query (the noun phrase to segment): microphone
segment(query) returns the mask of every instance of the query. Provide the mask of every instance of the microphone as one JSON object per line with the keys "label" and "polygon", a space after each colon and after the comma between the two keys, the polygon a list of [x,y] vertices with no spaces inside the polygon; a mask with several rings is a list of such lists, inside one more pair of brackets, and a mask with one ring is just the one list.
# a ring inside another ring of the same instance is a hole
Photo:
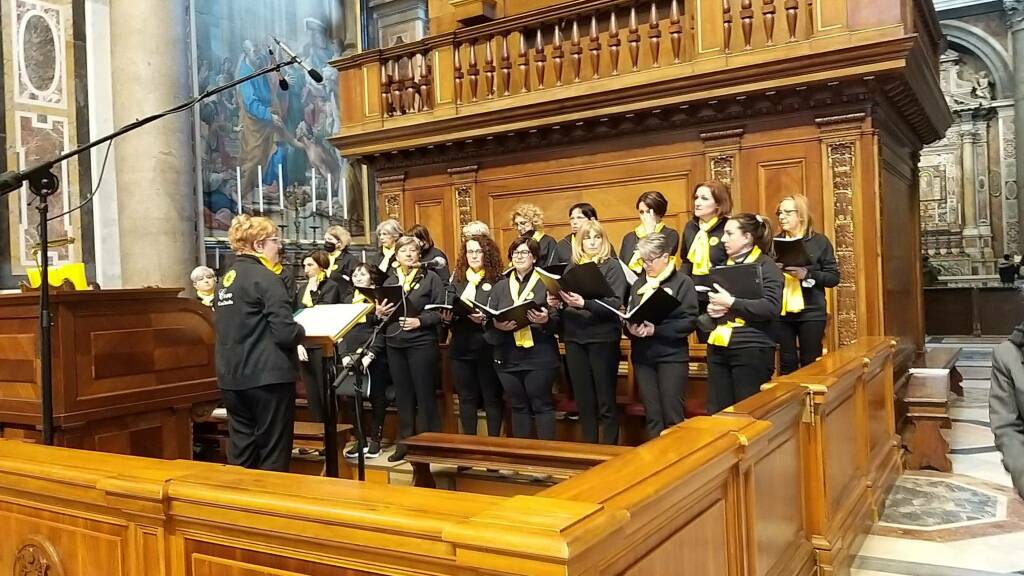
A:
{"label": "microphone", "polygon": [[319,84],[324,80],[323,76],[319,71],[314,69],[309,66],[300,58],[285,44],[275,37],[273,37],[274,42],[290,57],[296,61],[307,73],[313,81]]}
{"label": "microphone", "polygon": [[439,269],[447,266],[447,262],[444,257],[438,256],[433,259],[426,262],[421,262],[413,265],[412,268],[420,268],[424,269],[429,270]]}
{"label": "microphone", "polygon": [[[282,73],[280,69],[276,71],[278,78],[279,88],[283,91],[288,91],[289,87],[289,83]],[[277,63],[276,58],[272,49],[268,47],[268,52],[275,65]]]}

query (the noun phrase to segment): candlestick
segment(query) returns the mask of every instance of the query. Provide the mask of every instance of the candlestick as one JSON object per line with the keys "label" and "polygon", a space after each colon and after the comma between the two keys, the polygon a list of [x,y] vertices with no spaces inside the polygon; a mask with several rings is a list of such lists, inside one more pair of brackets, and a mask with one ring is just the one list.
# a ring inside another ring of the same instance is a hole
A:
{"label": "candlestick", "polygon": [[277,167],[278,169],[279,196],[279,204],[280,208],[283,212],[285,208],[285,191],[283,177],[283,167],[280,163]]}
{"label": "candlestick", "polygon": [[258,197],[259,209],[261,216],[264,212],[264,207],[263,184],[263,178],[262,165],[257,165],[258,173]]}
{"label": "candlestick", "polygon": [[236,166],[237,193],[238,211],[239,215],[243,213],[242,196],[242,186],[241,173],[240,166]]}
{"label": "candlestick", "polygon": [[327,193],[328,213],[329,217],[333,216],[333,201],[332,178],[332,173],[329,171],[327,174]]}

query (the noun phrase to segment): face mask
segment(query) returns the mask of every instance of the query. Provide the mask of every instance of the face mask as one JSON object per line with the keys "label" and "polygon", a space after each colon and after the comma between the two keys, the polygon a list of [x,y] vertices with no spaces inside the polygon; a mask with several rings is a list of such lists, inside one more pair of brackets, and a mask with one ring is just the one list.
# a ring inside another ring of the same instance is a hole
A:
{"label": "face mask", "polygon": [[330,242],[325,241],[324,244],[324,250],[329,253],[334,253],[337,249],[337,244]]}

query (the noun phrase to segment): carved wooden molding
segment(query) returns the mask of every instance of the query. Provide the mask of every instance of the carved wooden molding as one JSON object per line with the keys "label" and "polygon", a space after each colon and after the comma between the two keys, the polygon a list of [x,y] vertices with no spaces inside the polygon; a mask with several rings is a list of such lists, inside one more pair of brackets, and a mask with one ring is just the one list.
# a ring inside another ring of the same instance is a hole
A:
{"label": "carved wooden molding", "polygon": [[733,129],[700,133],[699,136],[703,141],[730,138],[740,138],[744,133],[744,128],[737,128]]}
{"label": "carved wooden molding", "polygon": [[476,173],[479,169],[478,165],[470,165],[447,169],[446,173],[453,176],[463,174]]}
{"label": "carved wooden molding", "polygon": [[733,183],[733,179],[735,158],[733,154],[712,155],[709,159],[709,165],[708,172],[712,180],[721,182],[731,187]]}
{"label": "carved wooden molding", "polygon": [[64,576],[64,571],[60,561],[60,557],[55,548],[47,539],[41,536],[35,535],[26,538],[24,542],[20,545],[14,559],[13,576]]}
{"label": "carved wooden molding", "polygon": [[815,123],[819,126],[827,126],[836,124],[862,122],[866,117],[866,113],[861,112],[859,113],[855,113],[833,116],[815,118]]}
{"label": "carved wooden molding", "polygon": [[857,275],[855,241],[854,202],[854,170],[856,149],[854,141],[841,141],[827,144],[827,157],[833,191],[834,213],[834,233],[835,251],[840,273],[840,282],[836,289],[836,315],[840,347],[857,341],[859,331],[858,322],[858,300],[856,282]]}
{"label": "carved wooden molding", "polygon": [[458,224],[460,228],[473,220],[473,186],[469,184],[462,184],[455,187],[455,199],[458,217]]}
{"label": "carved wooden molding", "polygon": [[383,212],[387,219],[393,219],[401,222],[401,214],[402,194],[400,190],[395,192],[389,192],[382,195],[383,199]]}

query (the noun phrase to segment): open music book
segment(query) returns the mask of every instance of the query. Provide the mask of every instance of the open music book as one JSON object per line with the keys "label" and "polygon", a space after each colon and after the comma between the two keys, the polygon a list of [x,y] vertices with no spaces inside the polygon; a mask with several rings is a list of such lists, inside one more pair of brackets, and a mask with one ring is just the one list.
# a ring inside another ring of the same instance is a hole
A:
{"label": "open music book", "polygon": [[324,304],[302,309],[295,313],[294,318],[304,329],[307,337],[325,337],[337,342],[357,323],[371,311],[373,306],[369,304]]}
{"label": "open music book", "polygon": [[614,296],[614,290],[610,287],[597,264],[588,262],[568,269],[559,275],[545,269],[535,268],[536,272],[549,293],[556,294],[560,291],[576,293],[585,299],[592,299],[609,298]]}
{"label": "open music book", "polygon": [[648,321],[654,324],[659,323],[680,306],[681,302],[663,289],[659,288],[634,308],[624,313],[610,306],[599,300],[594,300],[600,305],[614,312],[622,319],[631,323],[638,324]]}
{"label": "open music book", "polygon": [[810,256],[806,250],[805,243],[803,238],[782,238],[778,237],[773,239],[773,246],[776,257],[776,261],[787,267],[803,267],[810,266],[812,262]]}

